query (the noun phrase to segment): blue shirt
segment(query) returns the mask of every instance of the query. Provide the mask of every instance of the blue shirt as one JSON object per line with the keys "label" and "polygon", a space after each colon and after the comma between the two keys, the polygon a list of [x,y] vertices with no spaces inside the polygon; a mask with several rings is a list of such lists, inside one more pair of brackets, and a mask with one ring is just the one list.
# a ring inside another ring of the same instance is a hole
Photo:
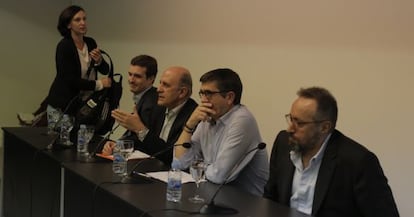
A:
{"label": "blue shirt", "polygon": [[[268,162],[268,155],[266,149],[251,152],[246,156],[247,152],[257,147],[262,141],[256,120],[244,105],[236,105],[214,123],[208,122],[200,122],[191,138],[193,146],[179,159],[174,159],[172,166],[184,169],[188,167],[195,156],[202,156],[207,165],[205,173],[207,179],[212,182],[219,184],[232,181],[237,186],[253,194],[260,196],[263,194],[264,186],[268,178],[269,169]],[[237,167],[236,164],[243,159]]]}
{"label": "blue shirt", "polygon": [[297,210],[307,214],[311,214],[312,212],[314,193],[316,183],[320,166],[322,161],[327,142],[329,139],[331,134],[329,134],[319,150],[316,155],[312,157],[307,168],[303,168],[302,159],[301,154],[293,151],[290,152],[290,158],[295,167],[292,186],[292,194],[290,200],[290,207],[297,209]]}

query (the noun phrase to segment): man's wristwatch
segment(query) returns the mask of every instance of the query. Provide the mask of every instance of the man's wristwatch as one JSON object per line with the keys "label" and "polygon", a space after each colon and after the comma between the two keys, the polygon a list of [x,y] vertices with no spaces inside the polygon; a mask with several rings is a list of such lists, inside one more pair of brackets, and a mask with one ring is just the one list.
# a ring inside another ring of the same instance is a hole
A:
{"label": "man's wristwatch", "polygon": [[142,141],[144,140],[149,131],[149,129],[145,127],[144,129],[138,131],[137,135],[139,140]]}

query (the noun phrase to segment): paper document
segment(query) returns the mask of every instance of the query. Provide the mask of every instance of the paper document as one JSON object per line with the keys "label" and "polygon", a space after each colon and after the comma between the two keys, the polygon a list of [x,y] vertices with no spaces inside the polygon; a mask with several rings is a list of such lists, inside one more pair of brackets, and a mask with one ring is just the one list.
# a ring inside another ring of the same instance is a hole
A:
{"label": "paper document", "polygon": [[139,159],[148,158],[151,156],[147,154],[138,150],[135,150],[129,157],[128,159]]}
{"label": "paper document", "polygon": [[[148,158],[151,156],[147,154],[138,150],[135,150],[128,158],[128,160],[135,159],[143,159]],[[103,155],[100,153],[95,154],[100,157],[105,158],[111,160],[113,160],[113,155]]]}
{"label": "paper document", "polygon": [[[148,175],[154,178],[162,181],[166,183],[167,183],[168,177],[168,171],[162,171],[158,172],[153,172],[145,173]],[[183,183],[195,182],[191,175],[188,173],[182,171],[181,173],[182,175],[182,183],[185,184]]]}

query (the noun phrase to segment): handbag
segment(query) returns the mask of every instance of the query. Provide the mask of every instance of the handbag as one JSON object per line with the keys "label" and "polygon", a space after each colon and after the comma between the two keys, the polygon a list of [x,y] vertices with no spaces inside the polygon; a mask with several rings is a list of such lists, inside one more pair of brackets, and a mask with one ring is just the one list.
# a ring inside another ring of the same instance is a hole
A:
{"label": "handbag", "polygon": [[115,121],[111,116],[111,111],[119,107],[120,99],[122,95],[122,74],[114,74],[113,62],[111,58],[105,51],[101,50],[101,53],[105,55],[109,60],[109,72],[108,77],[112,79],[111,87],[98,91],[93,92],[87,99],[80,102],[80,106],[78,111],[75,116],[76,120],[76,126],[79,126],[80,124],[93,125],[95,128],[95,134],[99,135],[103,135],[111,131]]}

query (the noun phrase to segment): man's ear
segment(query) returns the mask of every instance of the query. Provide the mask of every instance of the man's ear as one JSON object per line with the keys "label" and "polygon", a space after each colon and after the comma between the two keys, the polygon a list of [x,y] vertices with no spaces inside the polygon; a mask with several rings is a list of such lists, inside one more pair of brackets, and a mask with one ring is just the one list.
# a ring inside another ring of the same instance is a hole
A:
{"label": "man's ear", "polygon": [[180,96],[183,98],[187,96],[189,92],[189,91],[188,87],[183,86],[182,88],[181,86],[180,92]]}
{"label": "man's ear", "polygon": [[152,76],[147,78],[148,80],[152,80],[152,84],[153,84],[155,80],[155,76]]}
{"label": "man's ear", "polygon": [[230,92],[227,92],[225,97],[229,105],[232,105],[234,103],[235,97],[235,93],[232,91],[228,91]]}
{"label": "man's ear", "polygon": [[329,133],[331,130],[333,126],[331,121],[325,121],[321,123],[322,132],[325,133]]}

